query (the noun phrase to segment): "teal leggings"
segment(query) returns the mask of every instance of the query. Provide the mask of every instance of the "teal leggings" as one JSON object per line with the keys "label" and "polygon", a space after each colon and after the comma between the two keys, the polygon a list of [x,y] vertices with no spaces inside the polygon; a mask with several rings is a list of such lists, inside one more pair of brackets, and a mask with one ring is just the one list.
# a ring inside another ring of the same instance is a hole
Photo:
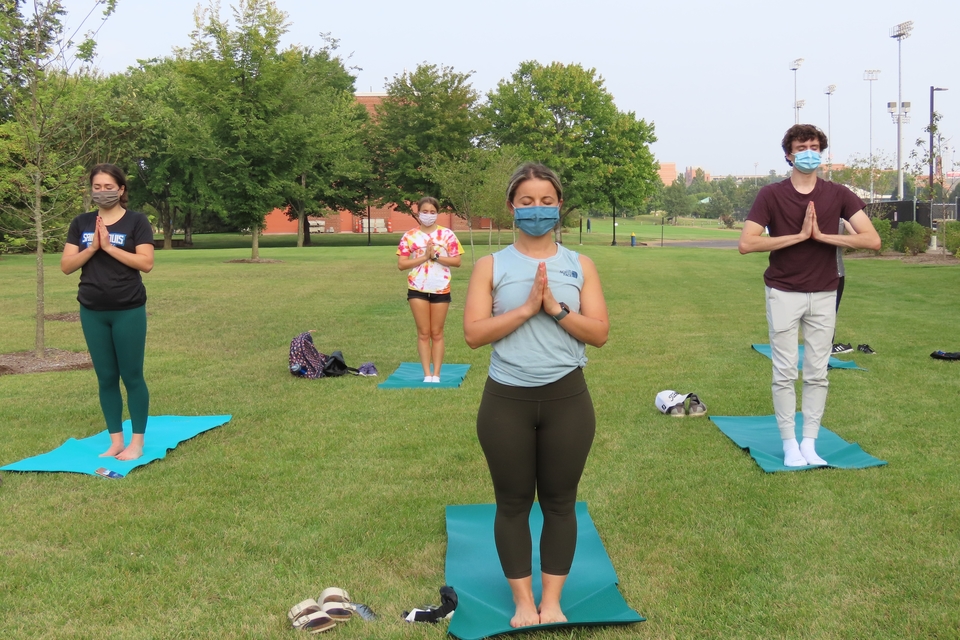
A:
{"label": "teal leggings", "polygon": [[143,376],[143,368],[146,333],[146,315],[145,306],[121,311],[93,311],[80,305],[80,316],[82,329],[98,380],[100,404],[110,433],[121,433],[122,427],[123,401],[119,383],[122,378],[126,390],[133,434],[145,434],[149,407],[149,392]]}

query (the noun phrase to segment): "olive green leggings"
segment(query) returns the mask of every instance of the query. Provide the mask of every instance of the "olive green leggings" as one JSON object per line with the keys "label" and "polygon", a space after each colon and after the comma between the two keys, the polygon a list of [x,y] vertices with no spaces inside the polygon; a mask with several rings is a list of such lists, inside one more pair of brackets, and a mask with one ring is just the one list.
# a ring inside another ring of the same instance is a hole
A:
{"label": "olive green leggings", "polygon": [[119,383],[122,378],[126,391],[133,433],[141,434],[145,432],[149,407],[149,392],[143,376],[143,367],[147,324],[145,306],[121,311],[93,311],[80,305],[80,316],[83,332],[98,380],[100,405],[110,433],[121,433],[122,427],[123,401]]}
{"label": "olive green leggings", "polygon": [[477,417],[477,434],[492,476],[497,507],[494,528],[495,542],[505,576],[510,579],[524,578],[532,574],[532,546],[529,518],[535,495],[539,498],[543,519],[540,547],[541,571],[553,575],[568,575],[573,559],[577,537],[575,506],[578,486],[595,432],[595,414],[581,369],[578,368],[560,380],[542,387],[526,388],[503,385],[488,378]]}

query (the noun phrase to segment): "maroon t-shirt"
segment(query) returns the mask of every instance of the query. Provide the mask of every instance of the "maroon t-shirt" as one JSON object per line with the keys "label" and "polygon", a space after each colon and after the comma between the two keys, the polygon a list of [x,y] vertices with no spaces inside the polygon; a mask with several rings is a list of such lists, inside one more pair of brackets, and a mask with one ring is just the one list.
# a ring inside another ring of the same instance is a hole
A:
{"label": "maroon t-shirt", "polygon": [[[818,178],[814,190],[808,194],[800,194],[789,179],[765,186],[760,190],[747,219],[769,229],[769,236],[774,237],[800,233],[809,201],[814,201],[819,229],[825,234],[835,234],[843,218],[848,220],[865,206],[864,202],[846,187]],[[765,285],[779,290],[806,293],[836,290],[838,286],[837,247],[811,239],[770,252],[768,269],[764,273]]]}

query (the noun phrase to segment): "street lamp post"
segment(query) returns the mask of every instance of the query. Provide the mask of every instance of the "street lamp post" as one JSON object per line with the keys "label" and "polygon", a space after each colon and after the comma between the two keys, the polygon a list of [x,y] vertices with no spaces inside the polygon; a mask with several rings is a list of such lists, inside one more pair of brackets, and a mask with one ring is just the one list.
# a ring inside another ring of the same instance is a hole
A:
{"label": "street lamp post", "polygon": [[832,153],[833,143],[831,125],[831,98],[836,89],[836,85],[832,84],[827,86],[825,90],[828,100],[828,149],[831,149],[828,153],[828,170],[827,179],[830,180],[832,176]]}
{"label": "street lamp post", "polygon": [[805,60],[802,58],[798,58],[791,63],[789,68],[794,72],[794,100],[795,120],[795,124],[799,124],[799,110],[802,105],[797,101],[797,71]]}
{"label": "street lamp post", "polygon": [[798,100],[795,102],[796,118],[796,122],[798,125],[799,121],[799,112],[805,105],[805,100],[801,99],[802,100]]}
{"label": "street lamp post", "polygon": [[869,132],[870,166],[870,199],[871,203],[875,201],[874,190],[874,157],[872,141],[872,85],[873,81],[877,80],[880,70],[865,70],[863,79],[869,82],[870,91],[869,92]]}
{"label": "street lamp post", "polygon": [[898,200],[903,200],[902,137],[902,124],[909,121],[903,106],[907,104],[907,112],[910,104],[902,102],[902,60],[901,56],[902,46],[902,41],[909,36],[913,28],[913,21],[907,21],[890,28],[890,37],[898,40],[898,100],[895,118],[897,125],[897,156],[898,178],[897,192]]}
{"label": "street lamp post", "polygon": [[930,86],[930,118],[929,131],[930,135],[929,142],[929,179],[930,199],[932,205],[934,198],[934,142],[935,122],[934,99],[934,93],[937,91],[945,91],[949,89],[943,88]]}

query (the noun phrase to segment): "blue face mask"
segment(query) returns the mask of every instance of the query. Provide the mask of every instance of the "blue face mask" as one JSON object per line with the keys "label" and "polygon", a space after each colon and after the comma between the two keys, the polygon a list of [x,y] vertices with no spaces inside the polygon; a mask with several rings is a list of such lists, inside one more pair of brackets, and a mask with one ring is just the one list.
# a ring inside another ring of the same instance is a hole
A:
{"label": "blue face mask", "polygon": [[813,172],[821,165],[821,156],[819,152],[814,150],[804,150],[796,154],[792,165],[802,172],[808,174]]}
{"label": "blue face mask", "polygon": [[531,206],[529,207],[519,207],[514,209],[514,220],[517,227],[523,232],[531,236],[538,237],[543,236],[555,227],[560,218],[558,206]]}

